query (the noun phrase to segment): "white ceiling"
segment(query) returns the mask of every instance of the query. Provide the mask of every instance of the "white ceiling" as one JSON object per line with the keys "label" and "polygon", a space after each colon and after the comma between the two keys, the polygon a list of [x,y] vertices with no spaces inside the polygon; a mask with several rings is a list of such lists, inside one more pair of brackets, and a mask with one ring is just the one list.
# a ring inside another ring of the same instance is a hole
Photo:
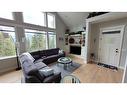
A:
{"label": "white ceiling", "polygon": [[67,27],[71,28],[80,26],[82,24],[86,25],[85,24],[85,20],[87,17],[89,13],[87,12],[58,12],[58,14],[66,25],[67,25]]}

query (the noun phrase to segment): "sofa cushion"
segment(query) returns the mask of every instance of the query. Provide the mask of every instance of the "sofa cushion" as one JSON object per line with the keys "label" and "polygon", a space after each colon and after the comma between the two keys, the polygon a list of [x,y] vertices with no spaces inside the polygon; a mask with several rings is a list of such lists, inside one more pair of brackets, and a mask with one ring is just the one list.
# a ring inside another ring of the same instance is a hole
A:
{"label": "sofa cushion", "polygon": [[42,62],[35,62],[34,65],[35,65],[37,69],[40,69],[46,67],[48,66]]}
{"label": "sofa cushion", "polygon": [[48,65],[49,64],[57,61],[58,59],[58,55],[51,55],[53,56],[49,56],[43,59],[43,62]]}
{"label": "sofa cushion", "polygon": [[45,55],[45,56],[49,56],[58,54],[59,52],[59,48],[54,48],[56,49],[51,49],[45,50],[43,51]]}
{"label": "sofa cushion", "polygon": [[23,69],[25,73],[25,74],[30,75],[36,75],[36,74],[38,71],[39,70],[35,67],[37,66],[34,66],[33,62],[32,64],[30,60],[26,60],[22,65]]}
{"label": "sofa cushion", "polygon": [[39,59],[34,61],[34,65],[35,64],[39,62],[43,62],[43,59],[41,58]]}
{"label": "sofa cushion", "polygon": [[39,51],[37,51],[29,53],[32,55],[35,60],[37,60],[41,58],[40,53]]}
{"label": "sofa cushion", "polygon": [[40,50],[39,53],[40,51],[40,56],[41,58],[45,56],[46,56],[44,51],[46,50]]}

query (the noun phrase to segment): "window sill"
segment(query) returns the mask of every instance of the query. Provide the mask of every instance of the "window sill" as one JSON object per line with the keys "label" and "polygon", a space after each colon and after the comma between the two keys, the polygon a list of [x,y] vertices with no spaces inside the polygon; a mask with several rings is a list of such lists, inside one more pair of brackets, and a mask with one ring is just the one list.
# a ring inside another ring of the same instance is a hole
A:
{"label": "window sill", "polygon": [[6,57],[1,57],[0,60],[3,60],[12,58],[16,58],[16,56],[8,56]]}

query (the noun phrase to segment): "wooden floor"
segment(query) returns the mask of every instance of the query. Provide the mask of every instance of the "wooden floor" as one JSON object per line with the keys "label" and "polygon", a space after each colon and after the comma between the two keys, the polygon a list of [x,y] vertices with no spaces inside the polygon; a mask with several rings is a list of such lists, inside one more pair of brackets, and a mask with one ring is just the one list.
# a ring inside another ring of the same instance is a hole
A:
{"label": "wooden floor", "polygon": [[22,71],[20,70],[16,71],[12,71],[8,73],[6,73],[0,76],[0,83],[21,83],[21,81]]}
{"label": "wooden floor", "polygon": [[120,83],[122,82],[123,70],[119,69],[117,70],[119,71],[109,69],[101,66],[97,66],[99,65],[93,63],[93,64],[91,63],[85,64],[84,60],[80,58],[75,57],[77,56],[70,55],[70,56],[73,60],[73,61],[77,63],[82,64],[79,68],[72,73],[74,75],[78,78],[79,78],[82,83]]}
{"label": "wooden floor", "polygon": [[[110,69],[99,66],[95,64],[85,64],[83,60],[84,59],[73,57],[71,55],[72,60],[77,63],[82,64],[82,65],[71,74],[75,75],[75,76],[80,79],[81,83],[121,83],[122,80],[123,70],[114,71]],[[20,70],[18,71],[13,71],[6,74],[0,76],[0,83],[20,83],[21,81],[22,71]]]}
{"label": "wooden floor", "polygon": [[79,78],[82,83],[121,83],[122,81],[122,76],[123,72],[122,70],[114,71],[107,68],[102,67],[98,66],[95,64],[85,64],[87,65],[83,65],[75,71],[73,72],[73,76],[74,75]]}

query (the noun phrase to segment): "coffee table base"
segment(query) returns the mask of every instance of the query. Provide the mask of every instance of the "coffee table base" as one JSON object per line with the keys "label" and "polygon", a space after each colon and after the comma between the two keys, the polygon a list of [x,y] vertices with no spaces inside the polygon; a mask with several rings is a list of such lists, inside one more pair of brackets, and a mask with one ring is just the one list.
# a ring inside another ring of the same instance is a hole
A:
{"label": "coffee table base", "polygon": [[68,64],[65,64],[57,63],[57,66],[59,66],[59,64],[63,65],[63,69],[66,70],[67,70],[68,66],[69,65],[73,66],[73,63],[72,62]]}
{"label": "coffee table base", "polygon": [[63,67],[66,71],[68,66],[68,65],[72,65],[72,60],[68,57],[62,57],[58,59],[58,63],[61,64],[63,64]]}

